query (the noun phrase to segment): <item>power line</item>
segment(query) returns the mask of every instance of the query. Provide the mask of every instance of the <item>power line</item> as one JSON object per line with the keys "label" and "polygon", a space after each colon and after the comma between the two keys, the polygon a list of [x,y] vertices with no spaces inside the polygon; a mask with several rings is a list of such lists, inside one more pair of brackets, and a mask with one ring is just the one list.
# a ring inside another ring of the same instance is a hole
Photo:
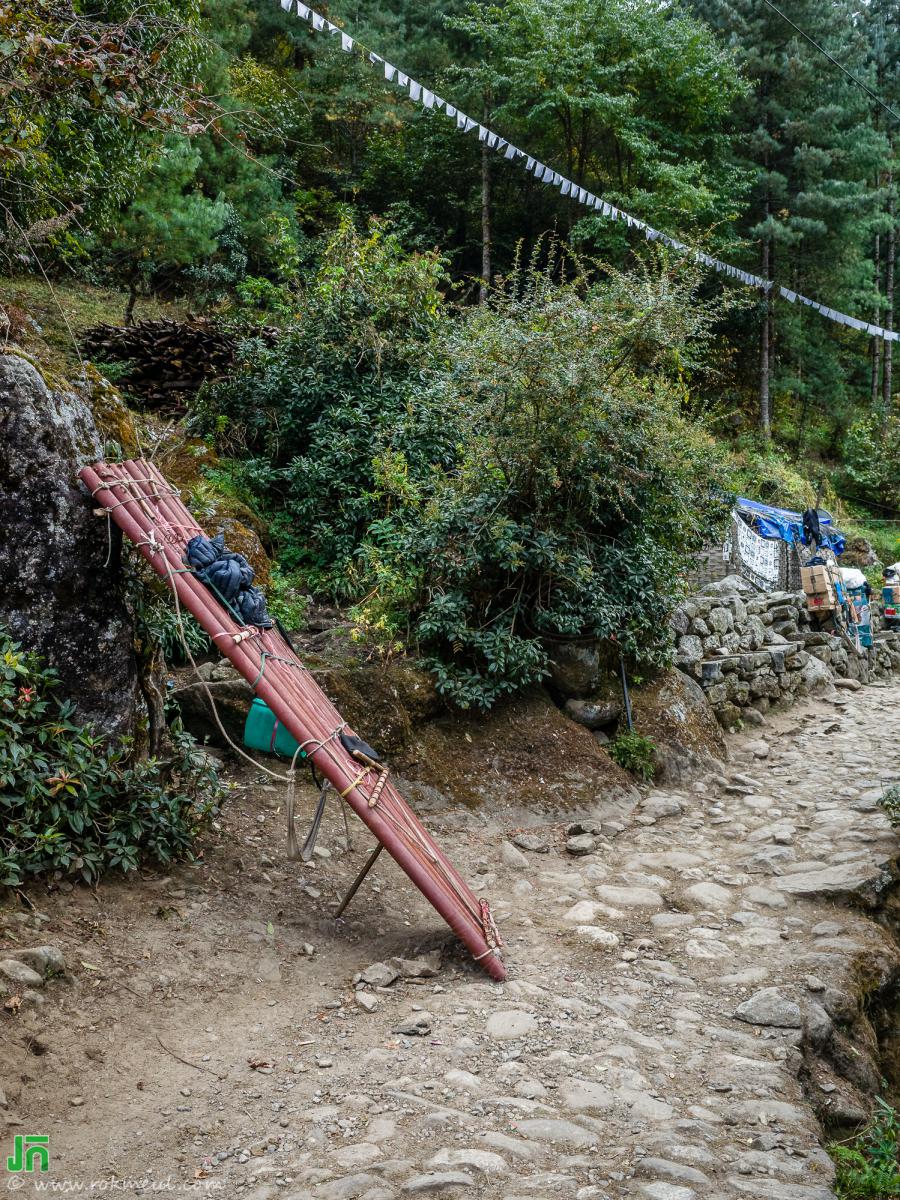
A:
{"label": "power line", "polygon": [[900,115],[885,102],[860,79],[848,70],[822,46],[792,20],[770,0],[762,0],[766,5],[777,14],[803,38],[812,45],[856,85],[866,92],[868,96],[897,121],[900,122]]}

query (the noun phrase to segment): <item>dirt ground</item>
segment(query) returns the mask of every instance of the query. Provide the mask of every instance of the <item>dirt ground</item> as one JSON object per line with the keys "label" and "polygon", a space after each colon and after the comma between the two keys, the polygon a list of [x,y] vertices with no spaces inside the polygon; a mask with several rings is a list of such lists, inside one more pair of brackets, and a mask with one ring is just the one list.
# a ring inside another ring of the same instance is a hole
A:
{"label": "dirt ground", "polygon": [[[815,960],[822,928],[850,930],[874,954],[890,955],[861,915],[847,915],[823,882],[824,897],[784,883],[807,871],[879,870],[896,853],[895,836],[867,797],[886,775],[900,773],[897,684],[808,703],[749,736],[730,738],[732,757],[722,773],[677,790],[647,792],[624,831],[598,835],[593,852],[577,858],[565,852],[567,813],[543,814],[532,853],[514,847],[519,811],[497,803],[428,814],[428,826],[476,889],[489,896],[506,942],[510,981],[496,986],[479,970],[385,854],[338,923],[330,916],[373,844],[358,822],[348,850],[340,811],[330,803],[311,865],[286,861],[282,791],[246,769],[229,768],[232,792],[196,863],[86,889],[31,890],[36,914],[22,906],[0,914],[0,951],[52,944],[65,955],[69,978],[49,980],[37,1000],[0,1015],[0,1151],[6,1161],[17,1135],[49,1134],[51,1171],[40,1177],[0,1171],[0,1189],[142,1195],[181,1191],[260,1200],[391,1200],[411,1195],[650,1200],[736,1199],[828,1200],[831,1174],[818,1123],[797,1079],[809,997],[831,986],[839,965]],[[354,978],[371,964],[441,951],[438,973],[354,990]],[[770,984],[790,1007],[782,1024],[734,1020],[735,1005]],[[841,1097],[843,1083],[824,1074],[818,1084]],[[828,756],[812,753],[829,721]],[[301,822],[316,800],[310,788],[300,804]]]}

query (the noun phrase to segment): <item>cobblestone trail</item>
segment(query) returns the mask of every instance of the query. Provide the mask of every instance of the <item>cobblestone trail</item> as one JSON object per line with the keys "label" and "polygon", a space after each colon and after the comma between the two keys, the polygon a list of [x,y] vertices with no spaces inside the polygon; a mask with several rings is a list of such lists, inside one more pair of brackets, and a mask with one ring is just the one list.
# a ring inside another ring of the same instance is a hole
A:
{"label": "cobblestone trail", "polygon": [[[86,1002],[51,1019],[85,1031],[107,1029],[105,1067],[80,1082],[86,1107],[66,1113],[67,1076],[55,1094],[49,1078],[22,1095],[22,1108],[56,1113],[52,1137],[70,1177],[150,1172],[222,1183],[224,1195],[264,1200],[399,1200],[414,1196],[668,1200],[830,1200],[832,1172],[818,1115],[836,1123],[856,1121],[879,1082],[872,1038],[861,1048],[860,962],[873,988],[898,974],[898,952],[887,928],[872,916],[892,887],[898,840],[876,803],[887,781],[900,777],[900,686],[886,682],[798,707],[731,741],[731,759],[716,776],[643,798],[628,827],[611,839],[586,827],[568,854],[562,821],[529,829],[531,851],[520,850],[496,813],[449,818],[440,834],[452,856],[493,900],[508,943],[509,982],[494,986],[449,948],[442,966],[390,964],[357,975],[375,957],[399,953],[388,915],[402,882],[382,876],[356,898],[356,935],[330,955],[324,926],[259,924],[258,893],[248,892],[243,956],[230,954],[233,973],[203,995],[173,981],[183,972],[209,983],[226,951],[195,941],[223,912],[190,877],[173,905],[195,903],[197,936],[173,940],[170,990],[159,1006],[157,977],[143,1002],[120,992],[118,1020],[84,1025]],[[190,1069],[151,1046],[150,1029],[201,1069]],[[337,863],[323,858],[303,886],[321,888]],[[406,892],[410,928],[435,925]],[[273,885],[297,869],[262,861]]]}

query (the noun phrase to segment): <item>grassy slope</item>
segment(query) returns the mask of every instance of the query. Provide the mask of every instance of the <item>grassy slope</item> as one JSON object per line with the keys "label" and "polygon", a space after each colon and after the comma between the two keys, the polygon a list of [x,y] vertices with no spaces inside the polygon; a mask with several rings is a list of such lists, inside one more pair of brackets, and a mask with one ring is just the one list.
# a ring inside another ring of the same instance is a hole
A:
{"label": "grassy slope", "polygon": [[[79,373],[79,355],[73,340],[84,330],[100,323],[121,324],[126,305],[128,293],[81,283],[55,282],[51,285],[38,276],[0,277],[0,304],[12,305],[22,310],[40,326],[40,333],[35,335],[42,342],[40,359],[49,370],[64,377]],[[140,298],[136,306],[135,319],[166,317],[183,317],[186,313],[185,306],[149,298]]]}

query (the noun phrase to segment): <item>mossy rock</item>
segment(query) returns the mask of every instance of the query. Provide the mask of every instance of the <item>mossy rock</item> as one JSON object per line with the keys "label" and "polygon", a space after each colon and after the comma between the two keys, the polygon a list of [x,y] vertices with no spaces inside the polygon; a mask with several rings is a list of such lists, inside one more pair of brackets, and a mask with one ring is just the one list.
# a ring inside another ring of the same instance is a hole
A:
{"label": "mossy rock", "polygon": [[404,660],[390,663],[362,666],[324,667],[313,670],[313,675],[354,731],[361,735],[384,757],[395,758],[405,752],[411,743],[417,728],[444,710],[431,676]]}
{"label": "mossy rock", "polygon": [[97,429],[104,444],[114,443],[124,458],[135,458],[141,454],[140,443],[134,418],[117,389],[90,364],[86,364],[84,380],[79,388],[91,410]]}
{"label": "mossy rock", "polygon": [[634,725],[637,732],[652,739],[657,747],[657,781],[673,783],[690,775],[711,761],[726,759],[728,752],[720,724],[702,689],[693,679],[675,668],[661,674],[654,680],[631,692]]}

